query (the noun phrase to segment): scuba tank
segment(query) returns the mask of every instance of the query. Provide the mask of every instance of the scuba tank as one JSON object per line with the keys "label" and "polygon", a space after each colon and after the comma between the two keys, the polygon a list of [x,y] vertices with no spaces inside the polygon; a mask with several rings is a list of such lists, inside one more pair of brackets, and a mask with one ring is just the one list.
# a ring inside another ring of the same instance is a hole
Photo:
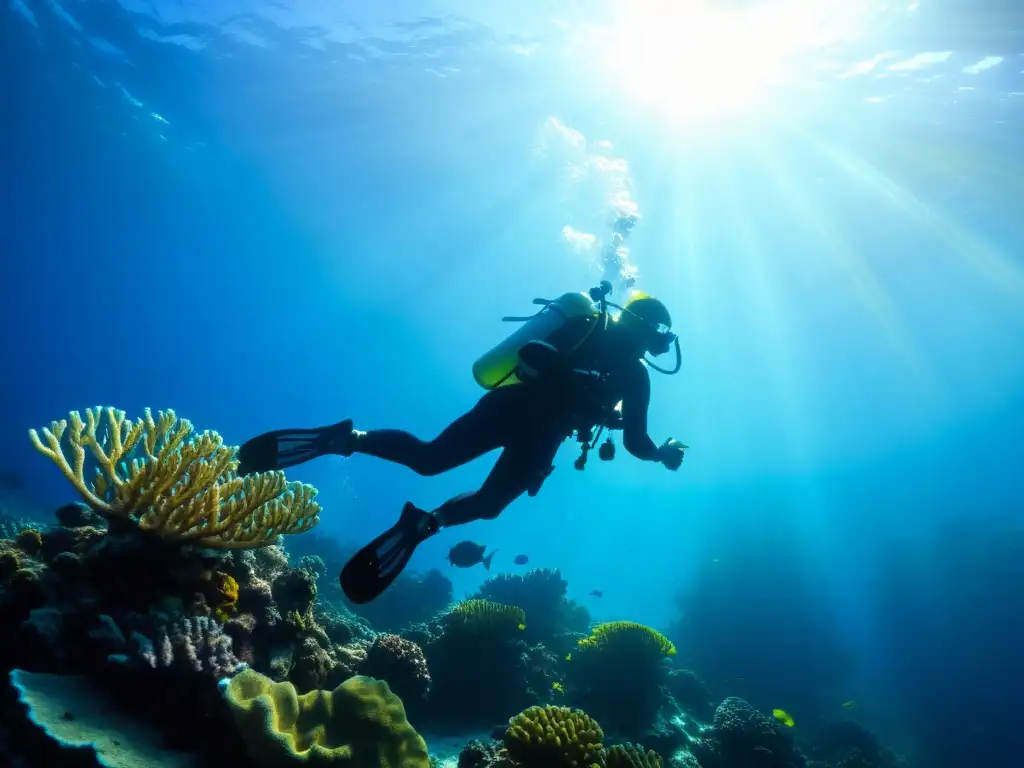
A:
{"label": "scuba tank", "polygon": [[605,313],[604,299],[612,286],[602,284],[601,289],[593,289],[590,293],[574,292],[566,293],[554,300],[534,299],[534,304],[542,305],[542,309],[530,317],[504,317],[505,322],[524,322],[521,327],[479,358],[473,365],[473,376],[479,385],[489,390],[502,386],[520,382],[516,372],[520,365],[520,351],[531,342],[543,342],[569,321],[579,318],[588,318],[591,322],[586,324],[576,345],[582,342],[597,326],[598,322]]}

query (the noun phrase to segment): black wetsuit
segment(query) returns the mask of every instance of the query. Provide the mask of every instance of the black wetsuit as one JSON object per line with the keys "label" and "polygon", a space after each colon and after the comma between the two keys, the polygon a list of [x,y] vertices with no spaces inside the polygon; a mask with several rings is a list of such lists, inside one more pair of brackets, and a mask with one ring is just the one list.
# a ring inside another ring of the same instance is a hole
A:
{"label": "black wetsuit", "polygon": [[[441,525],[448,526],[497,517],[508,505],[525,492],[535,494],[550,471],[559,445],[576,430],[600,425],[617,402],[622,401],[623,444],[628,452],[644,460],[656,460],[658,449],[647,433],[647,414],[650,392],[649,373],[639,359],[627,353],[613,332],[597,331],[565,360],[569,369],[590,371],[597,375],[573,373],[532,382],[507,385],[487,392],[471,410],[454,421],[433,440],[426,442],[407,432],[388,429],[363,432],[357,443],[356,451],[401,464],[422,475],[439,475],[500,447],[503,451],[480,489],[453,498],[436,510]],[[579,338],[578,329],[568,328],[565,336]]]}

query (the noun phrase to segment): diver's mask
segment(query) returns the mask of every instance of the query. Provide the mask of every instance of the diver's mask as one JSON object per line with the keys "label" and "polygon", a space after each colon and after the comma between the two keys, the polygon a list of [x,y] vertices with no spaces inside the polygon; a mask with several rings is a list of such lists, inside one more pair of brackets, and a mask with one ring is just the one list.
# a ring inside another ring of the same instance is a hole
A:
{"label": "diver's mask", "polygon": [[666,353],[671,349],[672,345],[677,339],[677,335],[672,332],[669,327],[663,324],[655,326],[647,326],[650,332],[647,347],[648,354],[655,356],[659,356]]}

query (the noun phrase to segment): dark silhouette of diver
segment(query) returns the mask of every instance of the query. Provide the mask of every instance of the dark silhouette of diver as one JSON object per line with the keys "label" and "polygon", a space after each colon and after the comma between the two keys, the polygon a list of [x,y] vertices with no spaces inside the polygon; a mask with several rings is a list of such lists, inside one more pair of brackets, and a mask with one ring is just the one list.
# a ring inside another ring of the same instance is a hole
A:
{"label": "dark silhouette of diver", "polygon": [[[505,318],[525,322],[522,329],[493,350],[491,371],[474,365],[478,381],[489,389],[471,410],[455,420],[430,442],[404,431],[391,429],[358,431],[350,419],[323,428],[276,430],[251,439],[239,448],[240,474],[283,469],[328,454],[343,455],[366,454],[404,465],[423,476],[439,475],[498,448],[504,449],[480,489],[457,496],[430,513],[406,502],[398,522],[355,555],[342,570],[340,584],[350,600],[359,604],[372,600],[388,587],[408,562],[416,546],[442,528],[495,517],[523,493],[534,496],[553,469],[552,462],[561,443],[575,433],[583,448],[575,468],[583,469],[588,453],[606,429],[622,429],[625,450],[642,460],[659,462],[672,471],[680,467],[686,447],[671,438],[658,447],[647,434],[647,415],[650,393],[649,366],[666,373],[679,372],[680,350],[667,309],[660,301],[640,294],[621,308],[607,301],[611,286],[606,282],[588,294],[566,294],[555,301],[535,300],[544,307],[532,318]],[[668,352],[675,344],[676,368],[665,371],[644,358]],[[602,460],[615,456],[610,437],[598,450]],[[617,319],[610,319],[608,306],[622,310]]]}

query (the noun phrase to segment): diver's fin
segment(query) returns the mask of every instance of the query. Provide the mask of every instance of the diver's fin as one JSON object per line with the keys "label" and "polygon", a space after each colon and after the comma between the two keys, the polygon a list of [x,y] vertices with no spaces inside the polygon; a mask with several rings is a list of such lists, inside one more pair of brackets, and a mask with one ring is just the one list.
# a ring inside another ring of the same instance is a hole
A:
{"label": "diver's fin", "polygon": [[265,433],[243,443],[238,452],[240,464],[238,471],[241,475],[284,469],[328,454],[351,455],[353,439],[353,422],[349,419],[334,425],[312,429],[284,429]]}
{"label": "diver's fin", "polygon": [[350,601],[356,604],[368,603],[384,592],[403,570],[418,545],[439,530],[435,516],[406,502],[399,520],[392,528],[379,536],[350,559],[341,571],[339,579],[343,592]]}

